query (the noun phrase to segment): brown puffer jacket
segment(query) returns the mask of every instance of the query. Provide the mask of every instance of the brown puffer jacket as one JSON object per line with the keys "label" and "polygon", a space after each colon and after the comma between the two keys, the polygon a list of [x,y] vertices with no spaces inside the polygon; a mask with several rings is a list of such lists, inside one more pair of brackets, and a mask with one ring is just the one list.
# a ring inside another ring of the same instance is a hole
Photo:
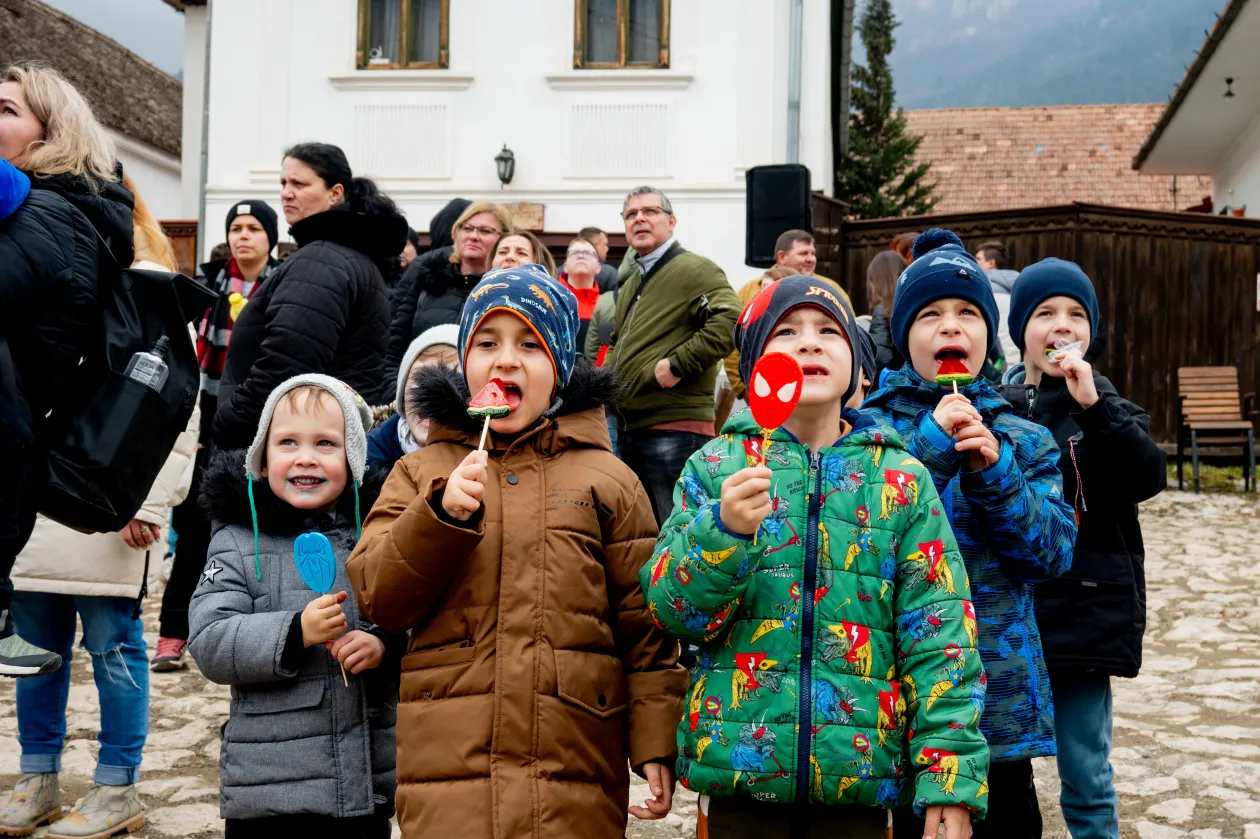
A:
{"label": "brown puffer jacket", "polygon": [[366,523],[348,569],[363,614],[385,629],[413,631],[402,668],[398,721],[397,808],[404,837],[449,836],[502,839],[624,836],[629,768],[654,760],[673,766],[687,674],[677,663],[677,643],[653,626],[638,581],[638,571],[651,555],[657,531],[645,492],[632,472],[612,455],[602,406],[616,391],[612,377],[580,360],[569,385],[539,424],[514,440],[492,437],[483,510],[463,527],[439,515],[446,477],[478,443],[480,428],[466,417],[467,389],[457,372],[422,367],[413,383],[421,415],[432,419],[427,447],[398,461]]}

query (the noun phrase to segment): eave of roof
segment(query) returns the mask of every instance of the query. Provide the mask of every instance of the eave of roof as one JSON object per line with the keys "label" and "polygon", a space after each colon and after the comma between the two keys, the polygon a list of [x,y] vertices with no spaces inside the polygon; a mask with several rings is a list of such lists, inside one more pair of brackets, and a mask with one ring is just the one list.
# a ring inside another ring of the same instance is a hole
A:
{"label": "eave of roof", "polygon": [[1184,101],[1207,66],[1222,40],[1249,0],[1229,0],[1213,28],[1208,34],[1206,40],[1175,90],[1167,106],[1145,142],[1134,158],[1131,165],[1133,169],[1138,170],[1153,151],[1159,140],[1172,121]]}

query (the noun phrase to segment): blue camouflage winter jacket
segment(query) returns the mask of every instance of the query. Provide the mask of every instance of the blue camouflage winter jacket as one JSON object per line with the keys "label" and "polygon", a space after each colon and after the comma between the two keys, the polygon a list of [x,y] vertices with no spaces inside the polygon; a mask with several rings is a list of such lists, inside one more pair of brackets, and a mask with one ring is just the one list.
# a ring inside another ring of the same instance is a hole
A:
{"label": "blue camouflage winter jacket", "polygon": [[1062,575],[1071,565],[1076,528],[1072,507],[1062,498],[1062,478],[1058,467],[1059,449],[1048,430],[1014,416],[1007,401],[982,380],[961,389],[1002,445],[998,462],[979,472],[963,472],[964,457],[931,414],[943,395],[940,386],[925,381],[906,363],[900,370],[883,373],[878,390],[870,394],[862,408],[896,429],[911,454],[923,462],[931,472],[956,537],[970,580],[979,630],[979,646],[987,677],[986,707],[980,724],[995,763],[1055,754],[1052,696],[1034,611],[1033,584]]}

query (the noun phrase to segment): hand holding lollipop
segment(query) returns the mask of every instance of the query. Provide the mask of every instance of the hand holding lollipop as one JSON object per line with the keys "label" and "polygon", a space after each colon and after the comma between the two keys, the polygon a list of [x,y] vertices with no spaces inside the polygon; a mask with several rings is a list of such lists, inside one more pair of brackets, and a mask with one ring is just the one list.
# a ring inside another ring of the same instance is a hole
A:
{"label": "hand holding lollipop", "polygon": [[1053,349],[1047,349],[1047,355],[1051,362],[1056,363],[1064,373],[1065,383],[1073,399],[1083,408],[1088,408],[1095,404],[1099,398],[1094,381],[1092,366],[1082,358],[1082,345],[1081,341],[1071,342],[1057,340]]}
{"label": "hand holding lollipop", "polygon": [[[335,583],[336,567],[335,553],[329,540],[323,533],[310,532],[299,535],[295,540],[293,550],[294,562],[305,585],[314,592],[323,596],[310,604],[303,615],[304,640],[312,640],[321,643],[330,641],[347,626],[339,604],[347,598],[345,591],[334,595],[327,595]],[[343,664],[341,669],[344,685],[349,686]],[[312,638],[307,638],[308,628]]]}
{"label": "hand holding lollipop", "polygon": [[[785,353],[771,353],[761,357],[754,366],[749,394],[749,403],[754,419],[761,428],[761,465],[765,466],[767,450],[774,431],[789,418],[800,400],[804,378],[803,371],[795,359]],[[757,540],[754,532],[754,548]]]}

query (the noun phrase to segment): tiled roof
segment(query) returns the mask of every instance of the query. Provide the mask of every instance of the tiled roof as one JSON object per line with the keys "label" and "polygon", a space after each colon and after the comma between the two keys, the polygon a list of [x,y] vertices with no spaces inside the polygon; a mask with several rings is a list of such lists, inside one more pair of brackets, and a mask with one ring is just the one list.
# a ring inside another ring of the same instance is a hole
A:
{"label": "tiled roof", "polygon": [[1197,205],[1212,191],[1210,176],[1179,176],[1174,208],[1171,176],[1142,175],[1131,168],[1131,162],[1164,109],[1164,104],[947,109],[905,111],[909,131],[924,137],[916,158],[933,162],[929,179],[937,180],[940,200],[932,212],[936,214],[1059,205],[1076,201],[1122,207],[1169,211]]}
{"label": "tiled roof", "polygon": [[182,86],[179,81],[150,64],[106,36],[38,0],[0,0],[0,70],[14,63],[36,61],[59,70],[86,98],[103,124],[114,131],[178,157],[181,149],[182,131]]}

